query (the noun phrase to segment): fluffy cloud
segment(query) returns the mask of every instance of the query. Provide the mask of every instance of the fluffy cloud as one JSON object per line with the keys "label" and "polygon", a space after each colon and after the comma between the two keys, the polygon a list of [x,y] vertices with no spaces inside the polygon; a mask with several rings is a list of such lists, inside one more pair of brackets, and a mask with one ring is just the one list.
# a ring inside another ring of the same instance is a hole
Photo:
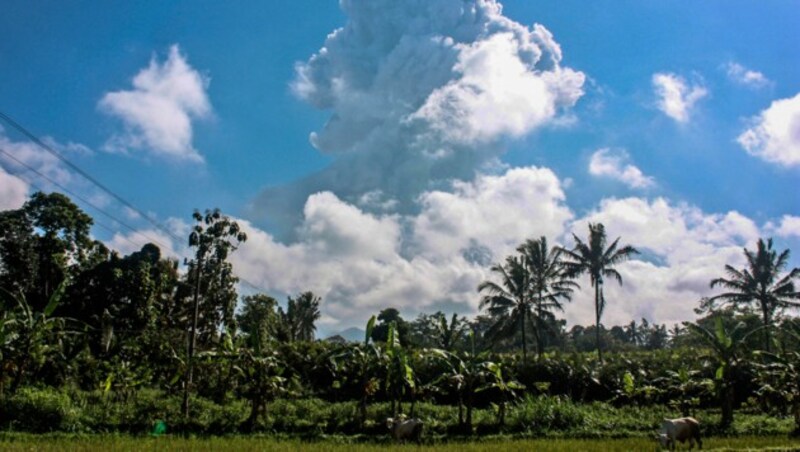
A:
{"label": "fluffy cloud", "polygon": [[589,165],[589,174],[600,177],[606,177],[620,181],[632,188],[648,188],[654,186],[655,182],[653,178],[649,176],[645,176],[639,168],[631,164],[627,163],[629,157],[628,153],[623,150],[612,150],[608,148],[601,148],[592,154]]}
{"label": "fluffy cloud", "polygon": [[787,167],[792,167],[800,165],[800,93],[791,98],[777,100],[772,102],[770,106],[755,117],[751,119],[752,126],[739,135],[737,141],[747,152],[766,161]]}
{"label": "fluffy cloud", "polygon": [[329,192],[318,193],[308,197],[295,241],[285,244],[246,221],[242,222],[248,234],[248,241],[232,256],[236,271],[250,281],[279,292],[288,293],[312,290],[324,297],[323,310],[332,326],[339,322],[344,326],[359,325],[375,312],[388,306],[393,306],[411,315],[424,310],[443,310],[474,314],[477,308],[476,286],[487,277],[488,266],[511,251],[534,231],[553,236],[561,235],[572,214],[563,203],[564,195],[557,177],[548,169],[531,167],[511,170],[496,176],[482,175],[472,182],[454,182],[450,191],[437,190],[424,192],[418,199],[420,213],[412,215],[369,213]]}
{"label": "fluffy cloud", "polygon": [[420,196],[421,212],[413,218],[414,248],[416,253],[434,260],[447,259],[454,255],[463,254],[478,262],[498,261],[531,235],[560,236],[573,215],[564,202],[565,196],[557,176],[549,169],[531,167],[511,169],[501,176],[480,176],[473,182],[454,182],[452,192],[438,190],[426,192]]}
{"label": "fluffy cloud", "polygon": [[777,235],[783,237],[795,237],[800,238],[800,217],[788,215],[784,215],[781,219],[780,224],[773,230]]}
{"label": "fluffy cloud", "polygon": [[268,189],[255,201],[251,217],[296,225],[307,197],[315,192],[330,191],[347,202],[357,202],[365,193],[379,191],[403,213],[412,213],[420,193],[453,179],[472,180],[476,171],[492,164],[503,149],[502,140],[518,137],[554,120],[582,96],[585,74],[563,66],[561,48],[544,25],[525,26],[503,16],[501,6],[493,0],[416,0],[400,2],[392,0],[350,0],[339,3],[349,19],[344,27],[330,34],[321,49],[306,62],[297,64],[293,92],[316,108],[332,112],[324,128],[311,134],[311,143],[321,151],[337,156],[332,166],[292,185]]}
{"label": "fluffy cloud", "polygon": [[206,90],[208,85],[208,80],[190,66],[177,45],[173,45],[170,49],[166,62],[160,63],[154,56],[146,68],[142,69],[133,79],[133,89],[128,91],[118,91],[106,93],[97,106],[104,112],[120,119],[124,122],[126,131],[111,138],[106,145],[107,150],[124,152],[130,149],[140,149],[161,157],[199,162],[203,159],[192,144],[192,120],[208,117],[211,113],[211,107]]}
{"label": "fluffy cloud", "polygon": [[0,211],[4,210],[17,209],[23,205],[27,198],[28,192],[28,185],[24,180],[6,172],[4,168],[0,167]]}
{"label": "fluffy cloud", "polygon": [[725,66],[725,70],[730,80],[741,85],[756,89],[764,87],[770,84],[770,81],[765,77],[763,73],[749,69],[736,62],[730,61]]}
{"label": "fluffy cloud", "polygon": [[[236,271],[250,281],[283,294],[312,289],[324,298],[322,309],[332,330],[362,324],[371,314],[391,305],[408,315],[437,310],[475,315],[480,296],[475,289],[480,282],[491,277],[489,265],[500,261],[525,239],[546,235],[553,244],[572,244],[571,233],[585,238],[588,222],[603,222],[611,240],[622,236],[622,243],[635,245],[643,255],[619,266],[625,285],[607,284],[605,288],[608,305],[603,320],[606,325],[623,324],[644,316],[653,321],[670,323],[693,319],[698,300],[713,293],[708,282],[720,275],[725,264],[743,265],[742,246],[752,247],[762,230],[750,219],[737,212],[708,213],[688,204],[675,204],[663,198],[647,199],[636,197],[603,200],[597,207],[578,219],[568,206],[559,180],[548,168],[512,168],[499,175],[481,175],[471,182],[456,181],[446,189],[424,191],[417,199],[418,212],[405,215],[368,212],[325,191],[308,198],[296,241],[282,242],[250,223],[243,222],[250,238],[233,257]],[[570,325],[593,323],[592,292],[587,279],[581,279],[582,288],[564,312]]]}
{"label": "fluffy cloud", "polygon": [[683,77],[670,73],[657,73],[652,76],[652,81],[658,100],[657,106],[665,114],[680,123],[685,123],[689,121],[691,111],[696,103],[708,94],[707,88],[697,83],[688,83]]}

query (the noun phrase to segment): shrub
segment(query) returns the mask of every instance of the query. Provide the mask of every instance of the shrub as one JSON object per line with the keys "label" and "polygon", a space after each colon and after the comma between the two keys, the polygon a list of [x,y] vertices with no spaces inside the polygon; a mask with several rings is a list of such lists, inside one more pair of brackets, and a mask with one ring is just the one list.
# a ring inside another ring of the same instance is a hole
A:
{"label": "shrub", "polygon": [[532,433],[543,433],[553,430],[568,430],[577,428],[583,425],[585,421],[585,416],[583,411],[566,397],[558,396],[541,396],[535,397],[527,396],[522,402],[512,408],[508,416],[510,424],[513,428]]}
{"label": "shrub", "polygon": [[0,400],[0,404],[4,407],[0,412],[0,424],[6,429],[34,432],[47,432],[54,431],[77,432],[83,429],[81,420],[82,414],[80,409],[74,405],[68,393],[51,388],[22,387],[14,394]]}

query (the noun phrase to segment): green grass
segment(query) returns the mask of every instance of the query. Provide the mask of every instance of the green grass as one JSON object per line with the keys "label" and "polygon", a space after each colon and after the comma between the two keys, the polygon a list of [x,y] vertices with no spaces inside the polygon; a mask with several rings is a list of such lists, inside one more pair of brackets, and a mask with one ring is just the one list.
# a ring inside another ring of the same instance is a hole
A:
{"label": "green grass", "polygon": [[[652,451],[657,450],[655,440],[643,438],[582,440],[576,439],[517,439],[513,440],[487,439],[470,442],[454,442],[423,445],[397,445],[387,442],[353,443],[342,443],[342,438],[332,438],[328,441],[303,442],[299,440],[281,440],[268,437],[246,437],[242,436],[199,438],[188,438],[165,436],[157,438],[120,435],[52,435],[6,434],[0,436],[0,449],[7,451],[59,451],[63,450],[78,451],[112,450],[205,451],[227,450],[248,451],[290,451],[305,450],[339,452],[354,452],[378,450],[480,451],[485,450],[520,451],[566,451],[570,452],[587,451]],[[704,450],[800,450],[800,441],[782,437],[762,437],[708,438],[704,441]]]}

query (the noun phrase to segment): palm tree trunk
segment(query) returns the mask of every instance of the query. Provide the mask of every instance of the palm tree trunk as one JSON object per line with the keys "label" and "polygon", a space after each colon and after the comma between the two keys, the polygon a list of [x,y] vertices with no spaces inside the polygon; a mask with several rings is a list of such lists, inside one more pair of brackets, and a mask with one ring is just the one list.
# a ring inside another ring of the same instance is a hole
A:
{"label": "palm tree trunk", "polygon": [[543,326],[541,320],[543,315],[541,309],[537,309],[537,314],[535,318],[535,337],[537,344],[537,360],[541,360],[542,355],[543,351],[543,339],[542,334]]}
{"label": "palm tree trunk", "polygon": [[596,340],[596,346],[598,354],[599,361],[603,362],[602,352],[600,338],[600,302],[602,295],[601,283],[597,282],[595,285],[595,300],[596,322],[596,328],[595,332]]}
{"label": "palm tree trunk", "polygon": [[523,357],[523,361],[526,362],[527,360],[526,356],[527,356],[526,338],[525,323],[525,313],[524,311],[521,317],[521,331],[522,335]]}
{"label": "palm tree trunk", "polygon": [[764,329],[764,350],[770,353],[771,340],[770,333],[769,328],[770,330],[770,321],[768,307],[767,305],[762,306]]}

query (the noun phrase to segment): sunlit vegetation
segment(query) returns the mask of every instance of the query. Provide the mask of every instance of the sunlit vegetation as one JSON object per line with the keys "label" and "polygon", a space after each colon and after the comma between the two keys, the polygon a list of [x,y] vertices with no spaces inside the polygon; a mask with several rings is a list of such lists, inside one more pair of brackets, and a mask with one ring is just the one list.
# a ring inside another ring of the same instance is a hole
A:
{"label": "sunlit vegetation", "polygon": [[[186,241],[194,255],[183,264],[165,257],[154,243],[123,257],[89,236],[92,219],[63,195],[36,193],[21,209],[0,212],[0,428],[2,449],[28,448],[34,437],[16,432],[167,434],[158,450],[194,448],[195,440],[174,438],[175,434],[198,435],[252,434],[256,436],[227,438],[242,448],[295,448],[297,439],[327,441],[312,448],[338,450],[336,443],[387,442],[385,418],[402,414],[423,419],[425,442],[461,441],[453,448],[488,446],[503,439],[503,449],[572,450],[585,448],[577,438],[606,438],[590,448],[627,450],[653,447],[652,437],[663,417],[694,416],[702,422],[707,447],[786,446],[785,434],[800,432],[800,322],[789,314],[800,301],[796,285],[800,270],[788,268],[789,251],[775,251],[771,240],[760,240],[755,250],[745,250],[746,268],[724,267],[710,285],[724,290],[698,303],[699,320],[670,328],[643,319],[607,329],[602,320],[605,281],[623,282],[615,266],[637,254],[635,247],[608,240],[603,224],[591,224],[587,241],[575,236],[574,248],[550,246],[546,237],[528,240],[515,253],[488,269],[489,278],[478,286],[483,313],[472,320],[439,311],[407,320],[391,306],[373,315],[358,341],[314,339],[323,301],[310,291],[290,296],[284,304],[264,292],[240,296],[229,256],[248,243],[238,224],[216,210],[193,213],[194,227]],[[43,436],[37,449],[59,448],[59,440],[88,450],[108,440],[111,448],[153,447],[154,438]],[[595,325],[566,327],[559,314],[583,283],[593,288]],[[712,436],[785,436],[781,438],[721,439]],[[153,430],[160,422],[167,432]],[[549,438],[544,444],[530,438]]]}

